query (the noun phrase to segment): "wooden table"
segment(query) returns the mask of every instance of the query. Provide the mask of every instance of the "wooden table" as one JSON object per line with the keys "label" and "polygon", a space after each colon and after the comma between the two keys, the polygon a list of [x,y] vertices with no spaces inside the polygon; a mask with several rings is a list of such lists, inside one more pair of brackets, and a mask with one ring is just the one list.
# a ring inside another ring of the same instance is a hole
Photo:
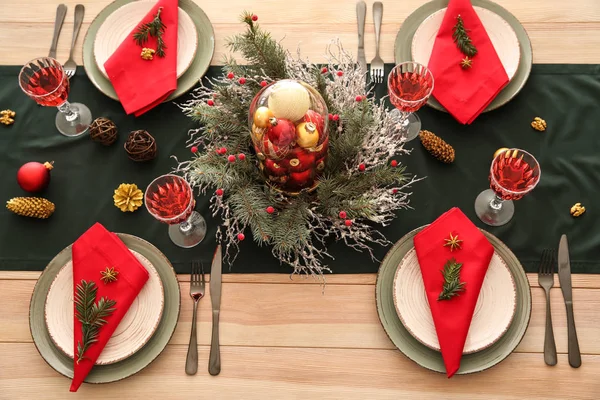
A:
{"label": "wooden table", "polygon": [[[50,368],[38,354],[32,342],[28,324],[29,300],[39,272],[0,272],[0,399],[128,398],[299,399],[388,399],[599,399],[600,392],[600,275],[579,275],[573,277],[575,312],[583,363],[580,369],[570,368],[567,361],[567,336],[565,310],[560,288],[552,291],[554,329],[559,356],[557,367],[546,367],[542,355],[545,317],[543,289],[538,288],[536,275],[528,275],[532,285],[533,307],[531,323],[524,339],[514,354],[493,369],[470,376],[457,376],[448,381],[445,376],[422,369],[397,351],[380,326],[376,311],[374,293],[375,275],[330,275],[325,290],[313,280],[283,275],[224,275],[221,326],[222,373],[216,378],[207,373],[211,323],[209,296],[201,302],[199,313],[199,373],[192,377],[185,375],[184,366],[191,321],[192,303],[188,296],[189,276],[181,275],[182,308],[180,320],[172,340],[160,357],[140,374],[122,381],[105,385],[83,385],[77,394],[68,394],[69,381]],[[237,18],[243,10],[250,10],[259,16],[259,21],[292,51],[300,43],[303,54],[318,62],[322,60],[326,43],[338,36],[352,52],[357,47],[355,1],[327,1],[307,0],[299,2],[234,0],[221,2],[196,0],[214,24],[217,48],[213,61],[217,65],[225,53],[224,38],[242,30]],[[532,39],[535,63],[600,63],[600,4],[595,0],[497,0],[522,21]],[[1,64],[20,64],[48,52],[58,0],[2,0],[0,19]],[[386,62],[393,62],[393,42],[401,22],[425,0],[386,1],[382,31],[382,56]],[[63,62],[67,60],[76,0],[62,0],[69,9],[59,42],[58,59]],[[94,17],[110,0],[85,1],[86,15],[75,56],[81,64],[81,39]],[[369,3],[366,30],[367,62],[374,56],[374,31]]]}

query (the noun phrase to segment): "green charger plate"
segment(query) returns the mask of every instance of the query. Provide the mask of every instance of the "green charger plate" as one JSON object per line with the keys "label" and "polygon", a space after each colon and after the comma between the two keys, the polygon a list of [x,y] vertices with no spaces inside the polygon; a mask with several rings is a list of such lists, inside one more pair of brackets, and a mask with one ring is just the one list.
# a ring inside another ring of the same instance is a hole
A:
{"label": "green charger plate", "polygon": [[[177,88],[164,102],[171,101],[184,94],[196,85],[209,68],[214,53],[215,45],[214,32],[211,22],[201,8],[191,0],[179,0],[179,7],[189,15],[195,24],[198,36],[198,42],[196,54],[191,64],[186,71],[177,81]],[[91,23],[84,40],[83,47],[83,62],[86,73],[91,82],[106,96],[118,101],[118,97],[111,83],[97,67],[93,51],[97,31],[109,15],[124,5],[135,0],[116,0],[101,11]]]}
{"label": "green charger plate", "polygon": [[[526,31],[517,18],[508,11],[499,5],[488,0],[472,0],[472,5],[490,10],[505,20],[512,28],[516,33],[520,46],[520,59],[518,68],[513,78],[507,85],[494,99],[483,112],[487,112],[496,109],[508,102],[517,95],[524,86],[531,72],[533,58],[531,42]],[[434,0],[420,7],[411,14],[406,19],[402,24],[395,41],[395,60],[396,64],[408,61],[412,61],[412,52],[411,48],[414,34],[423,21],[432,14],[448,6],[448,0]],[[436,109],[442,111],[447,110],[431,95],[427,104]]]}
{"label": "green charger plate", "polygon": [[[393,284],[396,271],[401,261],[408,251],[414,248],[413,238],[423,227],[410,232],[398,241],[390,250],[384,259],[379,269],[376,286],[376,303],[380,320],[388,336],[397,348],[409,358],[423,367],[438,372],[445,373],[445,366],[440,352],[430,349],[415,339],[403,325],[396,312],[393,296]],[[513,320],[508,330],[498,341],[488,348],[472,354],[463,355],[460,368],[457,374],[466,374],[483,371],[496,365],[510,355],[522,340],[528,326],[531,314],[532,301],[528,279],[520,263],[513,253],[497,238],[491,234],[481,230],[507,265],[513,276],[517,290],[516,310]]]}
{"label": "green charger plate", "polygon": [[[130,376],[140,371],[147,366],[163,351],[175,330],[180,312],[180,290],[176,275],[169,261],[156,247],[142,239],[131,235],[118,233],[119,238],[124,242],[127,247],[138,252],[147,258],[153,265],[159,274],[163,284],[164,292],[164,311],[160,322],[155,332],[146,345],[133,355],[119,362],[108,365],[96,365],[85,379],[86,383],[106,383],[120,380]],[[59,253],[48,265],[42,273],[34,289],[30,304],[30,328],[33,340],[42,358],[59,373],[69,378],[73,378],[73,360],[67,356],[55,346],[49,335],[45,321],[44,312],[46,298],[51,284],[60,270],[71,258],[71,245]],[[69,391],[67,386],[64,391]]]}

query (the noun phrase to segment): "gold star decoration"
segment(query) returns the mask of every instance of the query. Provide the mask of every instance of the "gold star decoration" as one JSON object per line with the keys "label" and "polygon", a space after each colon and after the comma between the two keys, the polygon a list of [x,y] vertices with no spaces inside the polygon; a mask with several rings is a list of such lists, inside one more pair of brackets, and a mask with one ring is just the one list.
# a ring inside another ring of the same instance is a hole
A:
{"label": "gold star decoration", "polygon": [[461,245],[462,241],[458,239],[458,235],[454,236],[450,232],[450,237],[449,239],[445,239],[445,242],[444,247],[450,247],[451,252],[455,250],[456,249],[461,249]]}
{"label": "gold star decoration", "polygon": [[472,66],[472,59],[470,59],[467,55],[465,58],[461,60],[460,65],[463,69],[471,68]]}
{"label": "gold star decoration", "polygon": [[118,271],[116,271],[114,267],[107,267],[105,271],[101,271],[101,280],[106,284],[113,282],[117,280]]}

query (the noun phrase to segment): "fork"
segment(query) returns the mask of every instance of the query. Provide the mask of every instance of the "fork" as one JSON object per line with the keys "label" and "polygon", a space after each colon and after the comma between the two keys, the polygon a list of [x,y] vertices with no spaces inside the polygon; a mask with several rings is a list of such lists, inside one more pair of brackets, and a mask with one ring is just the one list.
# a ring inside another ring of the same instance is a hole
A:
{"label": "fork", "polygon": [[69,58],[63,67],[65,73],[69,79],[74,76],[77,68],[77,64],[74,60],[73,54],[77,38],[84,18],[85,10],[84,6],[80,4],[75,6],[74,28],[71,46]]}
{"label": "fork", "polygon": [[192,265],[190,283],[190,295],[194,302],[192,324],[189,346],[187,356],[185,370],[186,374],[193,375],[197,373],[198,365],[198,353],[196,327],[196,319],[198,302],[204,297],[205,291],[205,276],[203,266],[200,262],[193,262]]}
{"label": "fork", "polygon": [[371,60],[370,71],[371,81],[375,83],[382,83],[384,74],[384,63],[382,59],[379,54],[380,36],[381,26],[382,22],[383,8],[383,4],[380,2],[375,2],[373,5],[373,15],[375,27],[376,47],[376,54],[372,61]]}
{"label": "fork", "polygon": [[546,323],[544,347],[544,360],[547,365],[554,366],[557,362],[557,356],[551,317],[550,290],[554,285],[554,266],[556,262],[555,253],[554,249],[545,249],[542,253],[539,267],[538,280],[539,285],[545,290],[546,296]]}

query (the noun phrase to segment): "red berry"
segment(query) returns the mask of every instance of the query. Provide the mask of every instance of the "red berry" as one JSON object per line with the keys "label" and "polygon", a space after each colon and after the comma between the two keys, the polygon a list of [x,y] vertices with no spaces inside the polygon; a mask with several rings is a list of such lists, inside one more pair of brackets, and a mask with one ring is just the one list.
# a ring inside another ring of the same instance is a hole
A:
{"label": "red berry", "polygon": [[238,159],[241,161],[244,161],[246,157],[245,154],[241,153],[238,155]]}
{"label": "red berry", "polygon": [[360,164],[358,168],[361,172],[365,171],[366,167],[365,164]]}
{"label": "red berry", "polygon": [[339,218],[344,219],[347,217],[347,213],[344,211],[340,211],[339,214]]}
{"label": "red berry", "polygon": [[328,72],[328,69],[325,67],[323,67],[321,71],[321,73],[322,73],[324,74]]}
{"label": "red berry", "polygon": [[223,155],[227,153],[227,149],[224,147],[222,147],[218,150],[219,154]]}
{"label": "red berry", "polygon": [[266,212],[269,214],[273,214],[275,210],[274,207],[270,206],[269,205],[266,209]]}
{"label": "red berry", "polygon": [[196,146],[192,146],[191,148],[191,152],[193,153],[197,153],[198,151],[198,147]]}
{"label": "red berry", "polygon": [[348,219],[347,218],[344,222],[344,224],[348,227],[350,227],[352,225],[352,221]]}
{"label": "red berry", "polygon": [[239,233],[237,236],[237,237],[239,241],[243,241],[245,239],[245,235],[243,233]]}
{"label": "red berry", "polygon": [[396,188],[392,189],[392,194],[397,194],[398,190],[399,189]]}
{"label": "red berry", "polygon": [[334,121],[338,121],[340,117],[338,116],[340,115],[337,114],[333,115],[333,119]]}
{"label": "red berry", "polygon": [[390,164],[392,167],[397,167],[398,163],[397,160],[392,160]]}
{"label": "red berry", "polygon": [[241,77],[241,79],[240,77],[238,81],[240,85],[241,83],[242,85],[246,83],[246,79],[244,77]]}
{"label": "red berry", "polygon": [[235,155],[229,155],[228,157],[228,161],[231,163],[235,162],[236,160],[236,159]]}
{"label": "red berry", "polygon": [[214,101],[210,99],[208,100],[207,101],[208,106],[214,106]]}
{"label": "red berry", "polygon": [[251,20],[256,22],[258,20],[258,16],[256,15],[252,15]]}
{"label": "red berry", "polygon": [[234,76],[233,72],[229,72],[227,75],[228,80],[229,79],[233,79],[234,77]]}
{"label": "red berry", "polygon": [[217,189],[215,193],[216,193],[216,195],[220,197],[221,196],[222,196],[224,192],[223,189],[219,189],[221,188]]}
{"label": "red berry", "polygon": [[357,101],[355,102],[361,102],[363,99],[361,95],[357,95],[359,96],[356,96],[355,100]]}
{"label": "red berry", "polygon": [[331,120],[333,120],[334,116],[333,114],[329,113],[328,115],[328,119]]}
{"label": "red berry", "polygon": [[260,82],[260,86],[262,87],[266,87],[268,83],[267,82],[263,80],[263,81]]}
{"label": "red berry", "polygon": [[339,77],[343,76],[343,71],[337,71],[337,76]]}

